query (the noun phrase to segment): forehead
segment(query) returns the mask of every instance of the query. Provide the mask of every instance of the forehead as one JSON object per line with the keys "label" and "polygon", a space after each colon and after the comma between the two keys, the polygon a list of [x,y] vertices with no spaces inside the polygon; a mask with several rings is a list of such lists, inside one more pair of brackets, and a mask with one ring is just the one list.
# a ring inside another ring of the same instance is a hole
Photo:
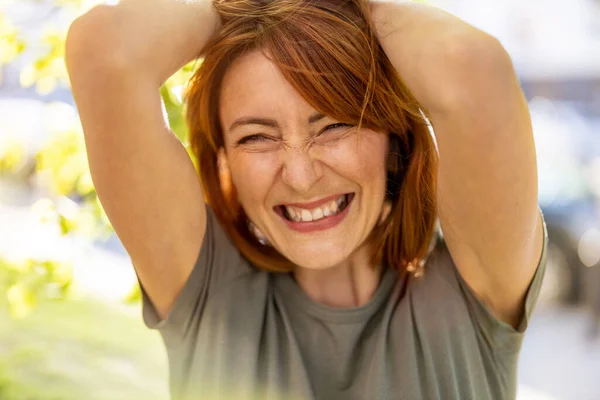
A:
{"label": "forehead", "polygon": [[274,63],[260,50],[256,50],[238,57],[227,70],[222,82],[219,109],[221,118],[224,123],[242,115],[280,117],[285,118],[302,117],[315,112],[314,108],[307,103],[286,79]]}

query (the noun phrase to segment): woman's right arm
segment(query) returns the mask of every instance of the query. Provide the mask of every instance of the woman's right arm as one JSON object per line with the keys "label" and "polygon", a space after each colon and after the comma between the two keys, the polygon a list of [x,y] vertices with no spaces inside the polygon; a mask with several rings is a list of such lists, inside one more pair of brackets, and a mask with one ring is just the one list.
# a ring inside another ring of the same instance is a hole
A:
{"label": "woman's right arm", "polygon": [[204,237],[207,218],[201,185],[192,163],[183,145],[169,129],[163,115],[159,89],[163,82],[185,64],[198,57],[212,36],[219,28],[220,20],[210,0],[122,0],[117,6],[98,6],[74,21],[68,33],[66,45],[66,61],[74,96],[82,122],[91,173],[100,200],[114,228],[130,256],[143,287],[161,318],[166,316],[191,273]]}

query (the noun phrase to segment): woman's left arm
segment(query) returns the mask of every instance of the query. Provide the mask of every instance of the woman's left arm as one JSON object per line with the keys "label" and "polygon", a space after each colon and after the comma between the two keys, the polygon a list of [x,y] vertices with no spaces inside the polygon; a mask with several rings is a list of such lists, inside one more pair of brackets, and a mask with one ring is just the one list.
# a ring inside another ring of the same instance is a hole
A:
{"label": "woman's left arm", "polygon": [[380,42],[389,59],[406,85],[431,116],[439,151],[440,165],[438,180],[438,211],[446,243],[461,274],[477,295],[498,318],[516,327],[522,317],[524,299],[540,259],[543,243],[543,225],[538,211],[537,172],[535,148],[529,111],[509,56],[496,39],[444,11],[417,3],[402,1],[371,1],[372,19]]}

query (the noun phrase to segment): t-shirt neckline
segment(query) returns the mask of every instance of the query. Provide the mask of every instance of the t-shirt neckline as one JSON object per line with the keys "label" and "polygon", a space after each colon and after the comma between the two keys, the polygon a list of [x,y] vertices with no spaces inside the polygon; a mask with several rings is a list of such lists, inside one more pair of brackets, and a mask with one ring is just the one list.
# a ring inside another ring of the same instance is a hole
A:
{"label": "t-shirt neckline", "polygon": [[323,320],[335,323],[353,323],[367,320],[381,307],[382,303],[386,301],[395,283],[398,279],[398,272],[391,268],[385,268],[377,289],[371,299],[365,304],[359,307],[347,308],[332,307],[315,301],[309,297],[298,284],[291,273],[283,274],[278,278],[280,291],[286,301],[295,309],[299,312],[306,313]]}

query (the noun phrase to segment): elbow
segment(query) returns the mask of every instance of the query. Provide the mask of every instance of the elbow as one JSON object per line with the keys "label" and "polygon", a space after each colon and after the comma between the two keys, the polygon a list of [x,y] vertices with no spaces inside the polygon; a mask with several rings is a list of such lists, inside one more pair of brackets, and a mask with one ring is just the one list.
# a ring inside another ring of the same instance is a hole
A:
{"label": "elbow", "polygon": [[67,35],[65,45],[65,62],[70,75],[88,71],[96,73],[109,72],[114,72],[130,68],[132,62],[131,57],[127,57],[121,38],[118,20],[114,6],[100,5],[95,7],[85,14],[77,18],[70,26]]}
{"label": "elbow", "polygon": [[445,55],[451,63],[458,67],[458,71],[474,72],[481,70],[486,73],[505,73],[514,69],[510,57],[498,39],[484,32],[475,29],[474,32],[450,35],[446,44]]}
{"label": "elbow", "polygon": [[462,106],[466,103],[475,103],[492,94],[501,95],[502,91],[512,90],[520,86],[510,57],[500,42],[492,36],[478,30],[465,33],[450,35],[442,51],[447,85],[442,88],[444,103],[450,107]]}

